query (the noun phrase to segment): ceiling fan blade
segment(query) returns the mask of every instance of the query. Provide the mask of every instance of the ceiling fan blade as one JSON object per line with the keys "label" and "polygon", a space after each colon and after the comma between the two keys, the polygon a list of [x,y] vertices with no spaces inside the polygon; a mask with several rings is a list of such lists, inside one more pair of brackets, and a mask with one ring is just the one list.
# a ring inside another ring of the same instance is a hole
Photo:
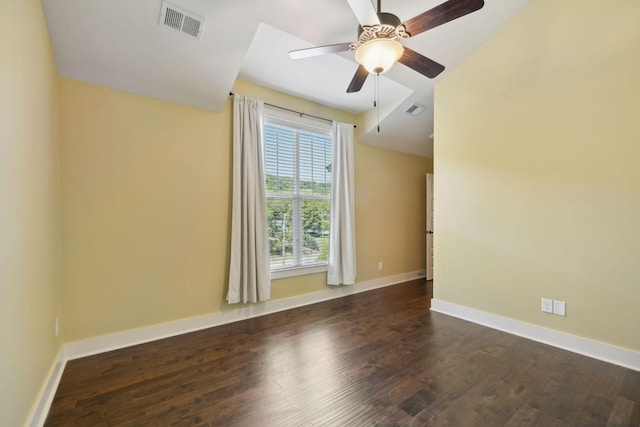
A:
{"label": "ceiling fan blade", "polygon": [[362,26],[369,25],[379,25],[380,23],[378,16],[374,7],[370,0],[347,0],[347,4],[348,3],[357,19]]}
{"label": "ceiling fan blade", "polygon": [[347,90],[347,93],[352,93],[360,91],[368,76],[369,72],[360,64]]}
{"label": "ceiling fan blade", "polygon": [[339,44],[335,44],[315,47],[296,50],[290,51],[289,55],[291,59],[298,59],[310,57],[323,55],[331,53],[337,53],[347,51],[349,51],[351,43],[341,43]]}
{"label": "ceiling fan blade", "polygon": [[401,57],[398,61],[404,65],[430,78],[434,78],[442,72],[445,68],[444,66],[404,46],[404,54]]}
{"label": "ceiling fan blade", "polygon": [[413,36],[463,16],[480,9],[484,6],[484,0],[449,0],[415,17],[410,19],[404,23],[405,28],[408,33]]}

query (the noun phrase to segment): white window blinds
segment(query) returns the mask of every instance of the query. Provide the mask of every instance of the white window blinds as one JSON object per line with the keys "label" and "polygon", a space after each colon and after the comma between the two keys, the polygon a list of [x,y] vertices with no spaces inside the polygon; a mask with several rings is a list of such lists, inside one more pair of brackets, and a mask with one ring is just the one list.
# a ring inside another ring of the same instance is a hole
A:
{"label": "white window blinds", "polygon": [[328,259],[331,182],[332,138],[330,127],[309,126],[291,119],[284,120],[267,114],[265,120],[265,168],[267,192],[267,213],[271,266],[272,270],[302,267],[322,264],[326,264]]}

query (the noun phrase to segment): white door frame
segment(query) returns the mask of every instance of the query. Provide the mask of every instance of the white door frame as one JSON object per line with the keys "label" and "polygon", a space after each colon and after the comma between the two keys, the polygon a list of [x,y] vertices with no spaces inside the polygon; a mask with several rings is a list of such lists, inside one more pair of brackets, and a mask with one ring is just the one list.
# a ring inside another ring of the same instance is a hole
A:
{"label": "white door frame", "polygon": [[433,180],[434,176],[431,172],[426,175],[426,227],[425,231],[426,241],[426,280],[433,280],[433,235],[434,231],[433,222],[433,206],[434,196],[433,194],[434,184]]}

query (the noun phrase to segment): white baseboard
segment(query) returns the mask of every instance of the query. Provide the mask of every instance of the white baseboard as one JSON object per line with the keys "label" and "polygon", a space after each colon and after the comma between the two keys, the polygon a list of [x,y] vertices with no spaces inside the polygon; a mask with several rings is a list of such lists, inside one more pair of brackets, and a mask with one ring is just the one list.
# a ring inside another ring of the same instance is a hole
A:
{"label": "white baseboard", "polygon": [[55,359],[48,372],[44,382],[40,390],[37,398],[30,412],[26,425],[33,427],[40,427],[44,424],[57,389],[67,360],[65,354],[65,348],[63,344],[60,349]]}
{"label": "white baseboard", "polygon": [[246,306],[214,313],[175,321],[72,342],[65,344],[65,351],[68,360],[84,357],[139,344],[199,330],[299,307],[392,285],[424,277],[424,270],[410,272],[357,283],[350,286],[331,286],[324,290],[303,295]]}
{"label": "white baseboard", "polygon": [[589,339],[551,329],[504,317],[436,299],[431,300],[431,310],[516,335],[556,347],[593,358],[635,370],[640,372],[640,352]]}

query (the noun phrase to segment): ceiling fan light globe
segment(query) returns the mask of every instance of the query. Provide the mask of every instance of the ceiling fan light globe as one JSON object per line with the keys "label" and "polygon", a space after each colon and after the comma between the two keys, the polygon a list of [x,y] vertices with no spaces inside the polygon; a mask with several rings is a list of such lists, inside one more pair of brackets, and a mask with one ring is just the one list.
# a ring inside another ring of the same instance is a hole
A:
{"label": "ceiling fan light globe", "polygon": [[355,53],[355,60],[371,73],[376,74],[381,74],[389,70],[394,63],[402,56],[404,49],[402,45],[396,40],[388,38],[377,38],[366,42],[358,47]]}

